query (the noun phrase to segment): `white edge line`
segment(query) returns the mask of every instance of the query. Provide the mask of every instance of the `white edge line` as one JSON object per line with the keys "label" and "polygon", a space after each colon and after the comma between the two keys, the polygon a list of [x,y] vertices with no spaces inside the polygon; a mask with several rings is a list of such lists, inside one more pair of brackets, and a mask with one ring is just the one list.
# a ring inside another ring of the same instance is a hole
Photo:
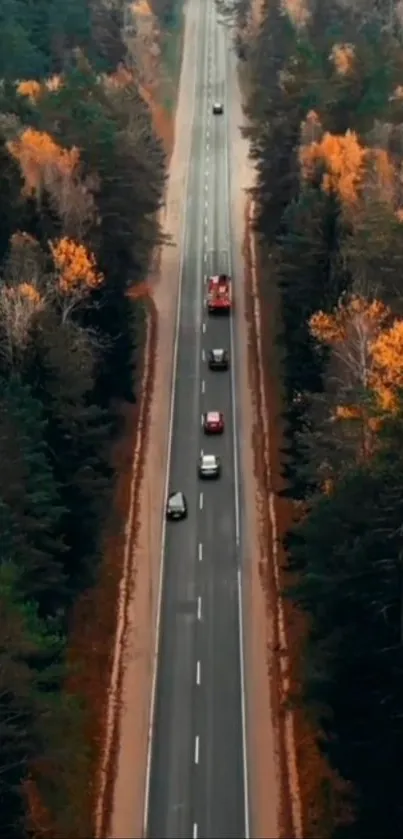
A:
{"label": "white edge line", "polygon": [[[240,661],[241,693],[242,740],[243,762],[245,839],[250,839],[249,804],[249,783],[247,753],[246,720],[246,694],[244,660],[244,651],[243,634],[244,630],[242,596],[242,581],[241,568],[238,568],[237,576],[238,584],[239,650]],[[240,516],[239,511],[239,472],[237,438],[237,421],[235,391],[235,359],[234,348],[235,344],[234,335],[234,316],[232,312],[230,316],[230,338],[231,356],[234,362],[231,366],[233,433],[234,478],[235,486],[235,516],[236,538],[237,548],[239,545]],[[230,276],[232,271],[231,246],[231,204],[229,148],[228,117],[228,53],[225,48],[225,155],[225,163],[227,198],[228,251],[229,271]]]}
{"label": "white edge line", "polygon": [[246,713],[245,690],[244,648],[243,639],[243,617],[242,594],[242,586],[241,571],[239,568],[237,573],[238,581],[238,600],[239,622],[239,645],[240,665],[241,687],[241,706],[242,728],[243,763],[244,781],[244,799],[245,821],[245,839],[249,839],[250,835],[249,814],[249,785],[247,757],[246,726]]}
{"label": "white edge line", "polygon": [[[233,436],[234,477],[235,487],[234,497],[235,509],[235,520],[236,540],[237,546],[239,546],[240,536],[239,482],[239,472],[237,438],[237,418],[236,414],[235,381],[234,326],[233,320],[234,316],[233,311],[230,314],[230,344],[231,356],[234,360],[234,364],[231,364],[231,400],[232,404]],[[224,155],[225,169],[227,219],[228,265],[229,274],[232,275],[231,243],[230,203],[229,152],[229,147],[228,124],[227,117],[225,117],[225,151]],[[228,114],[228,93],[227,52],[225,52],[225,105],[226,114]]]}
{"label": "white edge line", "polygon": [[[178,354],[180,319],[182,295],[182,287],[184,268],[185,246],[188,219],[187,208],[193,138],[193,131],[191,131],[188,149],[186,177],[184,187],[184,195],[180,259],[175,331],[171,385],[171,395],[168,439],[164,494],[164,507],[162,523],[162,530],[156,625],[156,630],[153,660],[153,673],[149,714],[146,773],[143,816],[143,837],[147,837],[148,827],[152,754],[153,743],[157,681],[159,658],[159,646],[161,627],[162,600],[165,564],[165,546],[166,532],[165,501],[168,490],[170,475],[170,467],[172,448],[173,421],[176,387],[176,378]],[[192,129],[195,119],[195,109],[197,82],[197,61],[194,65],[194,87],[192,121],[191,120]],[[198,23],[199,27],[201,20],[201,12],[199,7]]]}

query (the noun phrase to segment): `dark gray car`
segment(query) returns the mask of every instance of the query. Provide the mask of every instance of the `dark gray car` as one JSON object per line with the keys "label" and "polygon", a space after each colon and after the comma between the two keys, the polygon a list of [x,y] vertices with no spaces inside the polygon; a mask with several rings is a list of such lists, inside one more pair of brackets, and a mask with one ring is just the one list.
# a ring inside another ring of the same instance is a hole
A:
{"label": "dark gray car", "polygon": [[168,520],[181,520],[187,517],[187,504],[186,499],[183,493],[179,491],[173,492],[169,495],[166,508],[166,516]]}

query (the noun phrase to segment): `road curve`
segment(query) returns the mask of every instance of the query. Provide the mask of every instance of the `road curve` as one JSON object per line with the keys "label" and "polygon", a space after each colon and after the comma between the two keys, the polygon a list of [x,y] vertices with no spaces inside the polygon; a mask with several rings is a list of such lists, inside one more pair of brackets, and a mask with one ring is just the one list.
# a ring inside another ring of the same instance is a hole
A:
{"label": "road curve", "polygon": [[[169,470],[169,490],[181,489],[188,499],[189,513],[187,521],[166,524],[164,547],[164,568],[160,622],[158,664],[150,759],[150,775],[146,793],[145,834],[150,839],[249,839],[243,684],[238,452],[235,375],[235,362],[229,374],[211,373],[206,365],[209,348],[226,346],[235,360],[233,320],[208,317],[205,305],[206,275],[231,270],[231,249],[228,154],[227,30],[218,22],[214,0],[198,4],[195,102],[184,239],[175,392]],[[201,451],[221,455],[224,470],[220,481],[202,484],[197,477],[197,461]],[[223,437],[204,438],[200,416],[207,410],[223,411],[226,425]],[[212,116],[213,100],[224,102],[224,116]]]}

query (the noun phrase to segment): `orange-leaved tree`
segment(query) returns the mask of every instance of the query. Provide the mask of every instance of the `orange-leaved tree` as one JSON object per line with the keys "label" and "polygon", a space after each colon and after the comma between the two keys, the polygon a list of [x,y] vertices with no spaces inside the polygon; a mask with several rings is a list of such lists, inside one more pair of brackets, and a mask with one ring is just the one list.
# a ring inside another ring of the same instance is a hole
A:
{"label": "orange-leaved tree", "polygon": [[33,80],[26,80],[20,82],[17,87],[17,91],[21,96],[25,96],[31,100],[31,102],[36,102],[40,96],[43,90],[43,86],[37,81]]}
{"label": "orange-leaved tree", "polygon": [[354,68],[356,55],[355,54],[355,48],[353,44],[349,43],[338,43],[333,45],[329,58],[339,76],[347,76]]}
{"label": "orange-leaved tree", "polygon": [[398,396],[403,388],[403,320],[397,318],[391,327],[380,333],[372,343],[371,348],[373,363],[371,382],[382,407],[385,411],[392,412],[398,408]]}
{"label": "orange-leaved tree", "polygon": [[43,186],[47,186],[47,176],[51,172],[66,176],[71,176],[78,165],[79,159],[79,152],[78,148],[65,149],[58,145],[50,135],[32,128],[26,128],[17,139],[8,142],[7,146],[10,152],[19,162],[25,181],[25,189],[28,194],[34,194],[40,191]]}
{"label": "orange-leaved tree", "polygon": [[58,287],[63,296],[78,299],[85,297],[92,290],[100,286],[104,279],[103,274],[98,271],[95,257],[85,246],[65,237],[58,240],[50,241],[49,244],[58,277]]}
{"label": "orange-leaved tree", "polygon": [[358,189],[362,179],[364,165],[367,149],[361,145],[356,133],[348,130],[345,135],[334,135],[326,131],[321,140],[313,142],[300,148],[299,156],[301,169],[301,175],[304,180],[311,180],[322,169],[322,187],[324,191],[337,193],[344,205],[350,206],[356,202],[358,195]]}
{"label": "orange-leaved tree", "polygon": [[62,84],[62,80],[59,75],[55,75],[40,83],[35,80],[21,80],[17,86],[18,95],[25,96],[35,103],[46,90],[56,90],[60,88]]}
{"label": "orange-leaved tree", "polygon": [[85,229],[95,218],[96,208],[93,196],[93,190],[96,186],[96,179],[87,177],[83,182],[81,175],[79,150],[75,147],[68,149],[61,147],[48,133],[29,128],[23,131],[17,138],[9,141],[7,146],[12,155],[18,160],[24,179],[24,192],[40,201],[43,191],[46,190],[52,204],[63,224],[63,233],[73,238],[83,238]]}
{"label": "orange-leaved tree", "polygon": [[374,365],[373,348],[378,338],[385,330],[391,318],[390,309],[378,300],[368,300],[360,295],[356,294],[340,302],[334,313],[317,312],[310,318],[310,332],[318,340],[331,348],[332,373],[332,383],[339,395],[339,402],[333,410],[333,419],[354,421],[357,425],[358,435],[358,457],[366,457],[373,451],[374,433],[379,427],[379,420],[374,414],[371,398],[374,384],[373,371]]}

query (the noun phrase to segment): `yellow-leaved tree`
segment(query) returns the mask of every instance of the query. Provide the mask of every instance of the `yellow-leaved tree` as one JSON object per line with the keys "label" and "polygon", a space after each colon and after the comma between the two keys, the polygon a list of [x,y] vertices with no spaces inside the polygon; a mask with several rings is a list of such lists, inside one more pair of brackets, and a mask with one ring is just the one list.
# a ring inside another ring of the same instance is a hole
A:
{"label": "yellow-leaved tree", "polygon": [[40,201],[43,191],[46,190],[51,199],[53,205],[63,223],[64,231],[71,238],[81,238],[86,227],[95,217],[96,211],[92,190],[97,185],[89,179],[82,181],[80,175],[80,154],[78,148],[67,149],[60,146],[49,134],[28,127],[15,139],[8,141],[7,146],[8,150],[19,163],[24,180],[24,192]]}
{"label": "yellow-leaved tree", "polygon": [[333,45],[329,58],[339,76],[346,76],[353,71],[355,59],[355,50],[354,45],[347,43],[339,43]]}
{"label": "yellow-leaved tree", "polygon": [[34,194],[47,185],[47,176],[58,174],[64,176],[71,176],[79,163],[79,152],[78,148],[65,149],[56,143],[50,135],[32,128],[26,128],[17,139],[8,142],[7,146],[12,155],[18,160],[25,180],[25,189],[28,194]]}
{"label": "yellow-leaved tree", "polygon": [[58,90],[62,85],[62,78],[58,75],[54,75],[40,83],[35,80],[22,80],[17,87],[17,91],[19,95],[27,97],[33,102],[37,102],[41,95],[48,90]]}
{"label": "yellow-leaved tree", "polygon": [[313,142],[300,148],[299,156],[302,180],[310,180],[317,173],[321,164],[324,169],[322,176],[322,189],[327,192],[333,191],[337,193],[344,205],[350,206],[356,202],[358,195],[358,188],[362,178],[364,164],[367,152],[366,148],[361,145],[355,132],[347,131],[345,135],[334,135],[326,131],[321,140]]}
{"label": "yellow-leaved tree", "polygon": [[371,348],[373,363],[371,382],[382,407],[385,411],[392,412],[396,411],[398,400],[398,393],[403,387],[403,320],[397,318],[391,327],[380,333],[372,343]]}
{"label": "yellow-leaved tree", "polygon": [[86,296],[89,292],[102,284],[104,277],[102,273],[98,271],[95,256],[83,245],[65,237],[58,240],[50,241],[49,244],[58,277],[58,287],[62,295],[77,300]]}
{"label": "yellow-leaved tree", "polygon": [[[357,429],[357,457],[367,457],[373,451],[374,441],[374,433],[379,429],[379,418],[375,416],[371,401],[371,396],[374,389],[374,364],[373,349],[380,335],[384,333],[391,318],[390,309],[378,300],[369,300],[357,294],[341,302],[333,313],[317,312],[310,318],[310,332],[317,340],[331,348],[331,375],[332,385],[336,390],[336,403],[331,415],[334,421],[353,421]],[[379,393],[375,388],[375,397]]]}

